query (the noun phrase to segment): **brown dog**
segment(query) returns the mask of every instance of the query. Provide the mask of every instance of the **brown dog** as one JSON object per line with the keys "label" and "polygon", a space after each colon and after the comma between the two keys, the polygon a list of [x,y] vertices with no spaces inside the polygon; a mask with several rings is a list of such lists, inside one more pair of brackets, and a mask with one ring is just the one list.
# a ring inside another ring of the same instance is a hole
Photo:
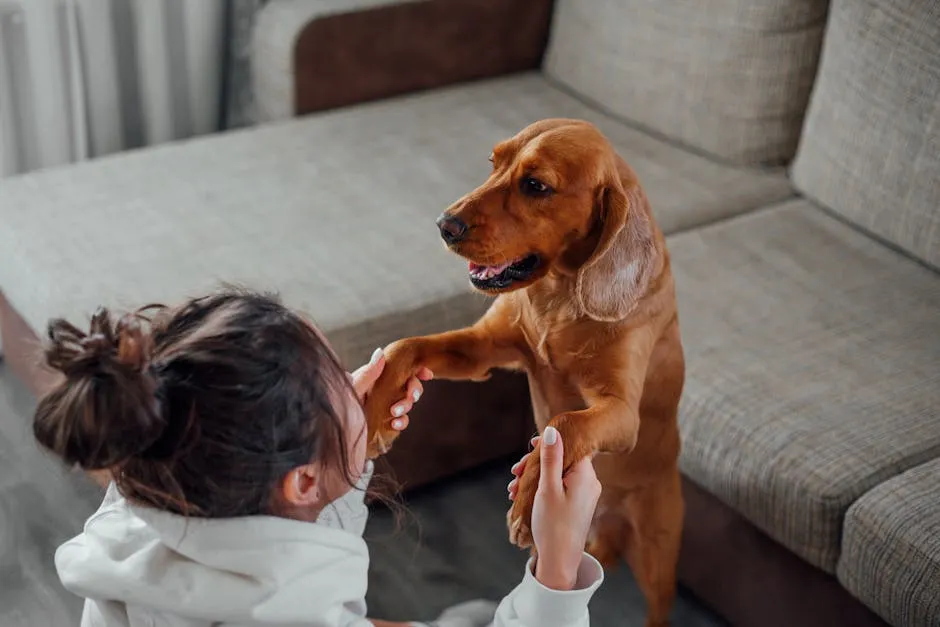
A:
{"label": "brown dog", "polygon": [[[588,549],[607,567],[625,557],[648,602],[648,625],[666,625],[674,594],[683,511],[677,460],[680,446],[676,415],[684,380],[684,363],[669,255],[636,176],[595,127],[583,121],[556,119],[535,123],[493,149],[493,172],[485,183],[452,205],[437,222],[448,248],[469,260],[470,281],[476,289],[499,296],[478,323],[461,330],[398,341],[387,348],[387,366],[366,407],[371,436],[370,455],[386,450],[397,433],[389,427],[388,408],[400,397],[407,380],[421,365],[430,368],[438,378],[484,380],[493,367],[526,370],[539,432],[550,424],[559,430],[565,445],[565,466],[597,452],[594,464],[604,488]],[[531,453],[509,516],[511,541],[521,546],[531,546],[530,521],[539,472],[539,454]]]}

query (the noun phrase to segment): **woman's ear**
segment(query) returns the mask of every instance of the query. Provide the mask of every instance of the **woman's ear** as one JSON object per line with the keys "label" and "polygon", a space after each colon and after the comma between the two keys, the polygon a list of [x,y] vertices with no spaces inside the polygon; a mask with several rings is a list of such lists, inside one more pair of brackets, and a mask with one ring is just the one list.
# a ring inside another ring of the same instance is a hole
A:
{"label": "woman's ear", "polygon": [[320,506],[321,494],[318,469],[313,463],[295,468],[286,474],[280,484],[281,497],[288,508],[299,508],[306,509],[315,508]]}
{"label": "woman's ear", "polygon": [[579,269],[576,280],[576,292],[579,303],[585,314],[598,321],[614,322],[624,319],[634,308],[646,291],[658,265],[659,254],[655,247],[654,233],[647,207],[642,206],[646,201],[641,191],[635,185],[626,189],[619,176],[613,175],[598,193],[599,213],[602,229],[598,244],[590,257]]}

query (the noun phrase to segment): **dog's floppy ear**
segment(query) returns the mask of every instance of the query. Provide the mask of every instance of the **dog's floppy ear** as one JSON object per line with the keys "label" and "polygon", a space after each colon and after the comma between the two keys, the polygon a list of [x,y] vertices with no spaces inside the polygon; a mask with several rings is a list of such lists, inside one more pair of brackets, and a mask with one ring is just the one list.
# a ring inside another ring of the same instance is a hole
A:
{"label": "dog's floppy ear", "polygon": [[646,291],[658,265],[658,252],[655,245],[654,233],[644,195],[635,184],[626,190],[619,176],[614,175],[598,192],[599,216],[602,231],[597,245],[593,253],[578,271],[576,279],[576,294],[582,310],[592,319],[610,322],[619,321],[628,316]]}

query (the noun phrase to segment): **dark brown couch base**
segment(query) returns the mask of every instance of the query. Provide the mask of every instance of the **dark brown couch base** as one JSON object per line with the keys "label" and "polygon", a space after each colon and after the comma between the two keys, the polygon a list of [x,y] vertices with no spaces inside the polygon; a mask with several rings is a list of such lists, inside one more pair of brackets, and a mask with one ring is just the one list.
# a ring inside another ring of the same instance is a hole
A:
{"label": "dark brown couch base", "polygon": [[18,378],[37,396],[55,381],[55,374],[42,368],[40,361],[40,341],[35,333],[6,299],[0,290],[0,339],[4,360]]}
{"label": "dark brown couch base", "polygon": [[714,608],[735,627],[888,627],[884,621],[846,591],[834,577],[810,565],[771,539],[736,512],[690,480],[683,478],[683,485],[686,504],[686,515],[679,569],[680,581],[707,604]]}
{"label": "dark brown couch base", "polygon": [[378,465],[380,471],[386,471],[407,490],[473,467],[525,451],[529,440],[536,432],[532,416],[527,384],[523,375],[498,372],[486,383],[438,381],[427,384],[425,395],[411,415],[412,423]]}

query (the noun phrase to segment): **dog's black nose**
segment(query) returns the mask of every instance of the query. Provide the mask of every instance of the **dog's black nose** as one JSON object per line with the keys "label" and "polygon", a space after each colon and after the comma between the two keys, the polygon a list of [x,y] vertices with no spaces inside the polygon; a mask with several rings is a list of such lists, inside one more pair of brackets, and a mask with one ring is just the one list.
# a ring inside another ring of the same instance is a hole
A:
{"label": "dog's black nose", "polygon": [[458,243],[463,240],[467,232],[468,228],[464,222],[458,218],[444,214],[438,218],[436,223],[440,230],[441,236],[448,245],[453,245]]}

